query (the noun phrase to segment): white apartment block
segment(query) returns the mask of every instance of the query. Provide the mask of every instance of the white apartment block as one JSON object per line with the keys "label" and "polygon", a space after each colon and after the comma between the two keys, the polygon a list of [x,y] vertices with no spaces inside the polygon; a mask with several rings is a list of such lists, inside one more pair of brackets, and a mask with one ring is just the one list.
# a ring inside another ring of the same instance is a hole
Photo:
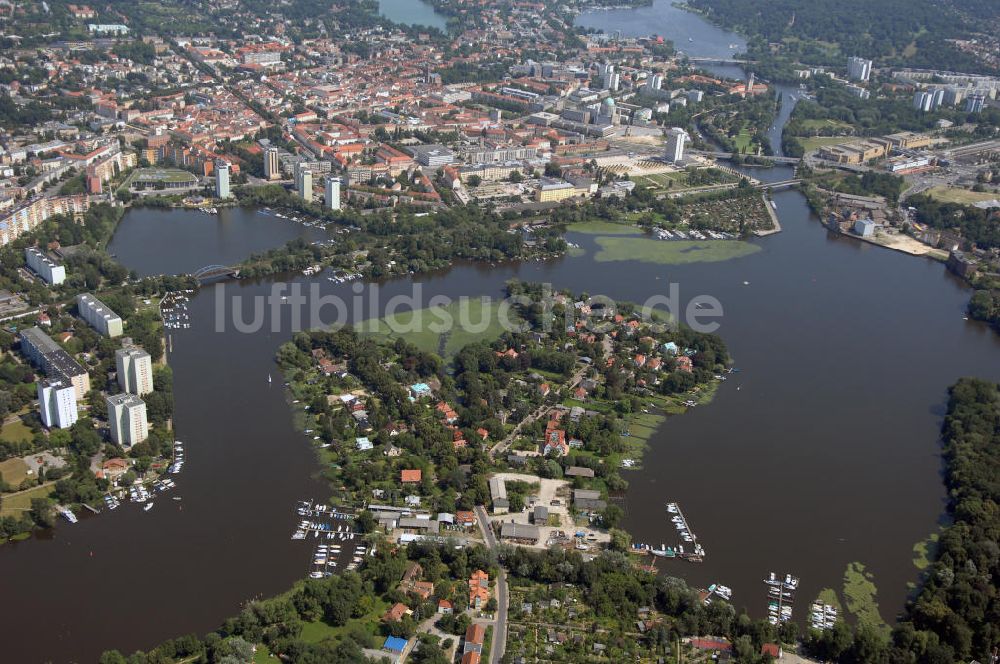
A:
{"label": "white apartment block", "polygon": [[119,316],[94,296],[90,294],[81,294],[76,297],[80,316],[100,333],[109,337],[117,337],[123,333],[123,321]]}
{"label": "white apartment block", "polygon": [[129,448],[145,440],[148,436],[148,426],[145,402],[137,396],[132,394],[124,393],[107,397],[108,421],[112,440],[117,444],[125,448]]}
{"label": "white apartment block", "polygon": [[665,157],[668,162],[680,162],[683,158],[685,144],[690,141],[690,137],[686,131],[682,128],[674,127],[667,132],[668,138],[666,145],[666,152]]}
{"label": "white apartment block", "polygon": [[44,425],[48,428],[69,428],[78,420],[78,412],[75,387],[71,384],[60,380],[46,379],[38,382],[38,396],[40,416]]}
{"label": "white apartment block", "polygon": [[61,284],[65,281],[66,275],[65,267],[49,258],[44,252],[35,247],[29,247],[25,249],[25,254],[27,265],[47,283],[51,285],[57,285]]}
{"label": "white apartment block", "polygon": [[144,349],[134,346],[128,346],[117,350],[115,354],[118,386],[125,392],[141,396],[154,391],[151,357]]}

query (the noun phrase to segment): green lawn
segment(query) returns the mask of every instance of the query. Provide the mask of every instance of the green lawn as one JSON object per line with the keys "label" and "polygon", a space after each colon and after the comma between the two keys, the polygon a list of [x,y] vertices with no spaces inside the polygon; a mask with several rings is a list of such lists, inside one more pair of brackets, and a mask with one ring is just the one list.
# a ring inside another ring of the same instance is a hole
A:
{"label": "green lawn", "polygon": [[598,237],[596,241],[601,248],[594,258],[599,262],[632,261],[672,265],[706,262],[717,262],[739,258],[758,252],[761,248],[757,245],[736,240],[700,241],[665,241],[643,238]]}
{"label": "green lawn", "polygon": [[942,202],[949,203],[970,204],[986,200],[996,199],[1000,199],[1000,193],[994,192],[975,192],[965,189],[949,187],[932,187],[927,193],[933,198]]}
{"label": "green lawn", "polygon": [[463,347],[476,341],[491,341],[497,339],[505,330],[504,318],[516,324],[518,320],[508,306],[501,306],[501,302],[487,298],[470,298],[455,301],[445,307],[435,307],[403,312],[375,320],[364,321],[356,326],[360,333],[388,339],[404,338],[423,350],[439,354],[446,359],[452,357]]}
{"label": "green lawn", "polygon": [[749,130],[744,126],[734,138],[735,148],[740,152],[749,152],[752,142],[752,136]]}
{"label": "green lawn", "polygon": [[21,421],[15,421],[17,422],[5,424],[0,432],[0,440],[12,443],[22,443],[29,442],[33,439],[33,434],[30,428]]}
{"label": "green lawn", "polygon": [[636,226],[622,224],[598,220],[582,222],[569,225],[567,230],[582,233],[596,235],[639,235],[643,233],[642,229]]}
{"label": "green lawn", "polygon": [[378,641],[381,645],[382,638],[379,634],[379,628],[381,617],[389,607],[388,603],[376,598],[370,611],[362,617],[349,620],[345,625],[338,627],[331,626],[320,620],[304,624],[299,638],[308,643],[318,643],[326,641],[337,641],[345,635],[349,634],[360,643]]}
{"label": "green lawn", "polygon": [[11,487],[18,487],[27,477],[28,465],[19,458],[12,458],[0,463],[0,477]]}
{"label": "green lawn", "polygon": [[30,503],[33,498],[46,497],[50,495],[54,486],[53,482],[24,491],[13,494],[5,494],[0,509],[0,517],[8,516],[21,517],[30,507]]}

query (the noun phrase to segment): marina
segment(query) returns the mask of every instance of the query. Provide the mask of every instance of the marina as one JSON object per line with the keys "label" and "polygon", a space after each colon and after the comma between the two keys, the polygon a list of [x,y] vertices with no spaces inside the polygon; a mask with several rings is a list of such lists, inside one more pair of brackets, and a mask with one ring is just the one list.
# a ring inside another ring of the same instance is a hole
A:
{"label": "marina", "polygon": [[838,612],[835,607],[819,601],[812,603],[810,609],[809,624],[813,629],[822,630],[833,628],[838,618]]}
{"label": "marina", "polygon": [[799,579],[787,573],[782,580],[775,572],[770,572],[768,577],[763,580],[767,587],[768,603],[767,613],[769,622],[774,625],[792,620],[793,611],[794,595],[799,585]]}
{"label": "marina", "polygon": [[374,554],[374,547],[369,551],[365,542],[361,541],[361,534],[353,530],[352,525],[355,514],[321,503],[309,501],[299,501],[295,512],[301,517],[308,517],[300,520],[295,531],[291,536],[292,540],[318,539],[307,575],[310,578],[317,579],[329,576],[338,569],[352,570],[357,569],[364,556]]}

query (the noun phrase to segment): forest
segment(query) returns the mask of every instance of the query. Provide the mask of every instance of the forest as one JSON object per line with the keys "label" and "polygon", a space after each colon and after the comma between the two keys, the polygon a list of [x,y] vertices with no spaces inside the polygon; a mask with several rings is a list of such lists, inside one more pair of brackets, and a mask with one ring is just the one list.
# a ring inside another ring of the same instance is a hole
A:
{"label": "forest", "polygon": [[948,512],[952,522],[940,536],[936,560],[926,574],[920,591],[894,633],[895,648],[911,655],[909,661],[934,662],[968,661],[971,657],[987,663],[1000,642],[1000,544],[1000,385],[979,379],[963,378],[952,387],[943,429],[945,480],[949,495]]}
{"label": "forest", "polygon": [[[889,63],[922,66],[932,64],[935,68],[987,73],[991,69],[973,57],[958,50],[945,40],[966,35],[975,24],[959,12],[930,0],[882,0],[878,2],[863,0],[814,0],[808,3],[797,0],[764,0],[753,2],[742,0],[690,0],[689,4],[723,26],[760,38],[756,48],[751,48],[751,53],[766,54],[770,43],[785,42],[784,47],[809,64],[832,64],[843,66],[844,57],[860,55]],[[819,43],[827,48],[809,48]]]}

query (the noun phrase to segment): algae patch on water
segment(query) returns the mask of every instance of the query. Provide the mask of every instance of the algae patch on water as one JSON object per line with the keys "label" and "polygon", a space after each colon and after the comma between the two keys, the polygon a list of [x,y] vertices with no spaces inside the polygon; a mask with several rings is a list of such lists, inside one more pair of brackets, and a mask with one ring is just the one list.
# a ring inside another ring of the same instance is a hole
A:
{"label": "algae patch on water", "polygon": [[761,250],[759,245],[736,240],[690,241],[666,241],[647,238],[623,237],[602,237],[595,238],[600,249],[595,256],[596,262],[633,261],[669,265],[726,261],[751,255]]}

